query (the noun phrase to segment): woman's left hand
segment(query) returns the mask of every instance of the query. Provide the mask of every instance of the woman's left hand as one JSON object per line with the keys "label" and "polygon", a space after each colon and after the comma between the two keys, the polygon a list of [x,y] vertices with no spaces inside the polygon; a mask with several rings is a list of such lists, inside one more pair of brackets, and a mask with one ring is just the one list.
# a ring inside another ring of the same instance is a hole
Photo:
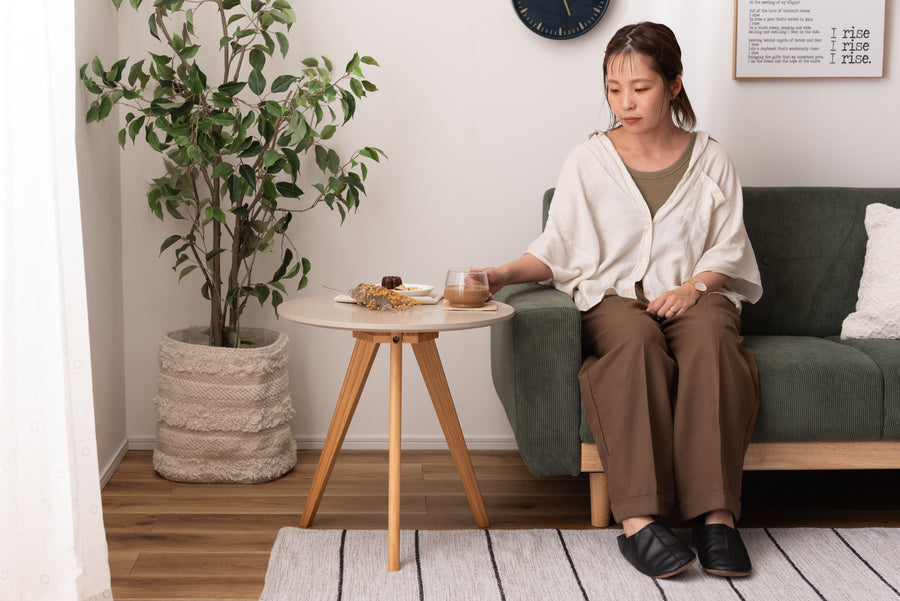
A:
{"label": "woman's left hand", "polygon": [[680,315],[696,304],[700,300],[701,293],[692,286],[683,285],[679,287],[665,292],[651,302],[647,307],[647,311],[655,315],[660,319],[668,319]]}

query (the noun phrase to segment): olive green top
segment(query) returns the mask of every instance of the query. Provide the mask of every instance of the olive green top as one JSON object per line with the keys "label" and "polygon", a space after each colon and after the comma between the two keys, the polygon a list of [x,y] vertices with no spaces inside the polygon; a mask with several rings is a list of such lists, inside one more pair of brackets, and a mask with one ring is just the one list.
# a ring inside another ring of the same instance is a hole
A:
{"label": "olive green top", "polygon": [[645,200],[650,210],[651,216],[654,216],[670,196],[685,173],[689,164],[689,160],[693,150],[697,132],[692,132],[689,143],[678,159],[670,166],[662,170],[649,172],[635,170],[629,167],[628,170]]}

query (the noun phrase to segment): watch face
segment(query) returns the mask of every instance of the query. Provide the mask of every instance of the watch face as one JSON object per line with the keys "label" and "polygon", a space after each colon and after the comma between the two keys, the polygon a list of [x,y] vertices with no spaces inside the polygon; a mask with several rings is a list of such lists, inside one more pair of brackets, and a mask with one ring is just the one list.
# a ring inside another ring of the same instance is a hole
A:
{"label": "watch face", "polygon": [[610,0],[512,0],[513,5],[519,17],[524,24],[535,33],[548,38],[561,40],[574,38],[585,33],[601,19],[606,11]]}

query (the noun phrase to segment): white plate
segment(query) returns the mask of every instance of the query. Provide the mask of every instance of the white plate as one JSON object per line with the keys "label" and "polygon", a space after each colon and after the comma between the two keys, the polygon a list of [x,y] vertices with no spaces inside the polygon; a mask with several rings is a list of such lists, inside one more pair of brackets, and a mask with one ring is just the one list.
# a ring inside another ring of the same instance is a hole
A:
{"label": "white plate", "polygon": [[423,284],[407,283],[404,282],[403,286],[414,289],[409,290],[397,289],[393,289],[399,293],[408,296],[423,296],[428,295],[433,291],[433,286]]}

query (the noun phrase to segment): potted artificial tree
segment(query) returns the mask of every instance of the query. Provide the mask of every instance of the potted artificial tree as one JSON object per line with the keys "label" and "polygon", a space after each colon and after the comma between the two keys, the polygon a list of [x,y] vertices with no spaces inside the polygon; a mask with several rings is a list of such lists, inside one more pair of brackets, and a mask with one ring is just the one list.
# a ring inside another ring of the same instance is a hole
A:
{"label": "potted artificial tree", "polygon": [[[378,161],[383,152],[367,145],[343,159],[328,141],[354,116],[358,100],[377,89],[363,74],[363,65],[378,65],[372,57],[354,55],[343,72],[337,72],[328,57],[308,58],[297,63],[295,73],[273,73],[278,53],[287,58],[290,28],[296,17],[288,0],[209,0],[186,3],[182,0],[155,0],[147,25],[154,51],[129,66],[127,57],[105,67],[98,57],[81,68],[81,81],[94,98],[86,115],[89,123],[107,118],[115,104],[126,108],[124,127],[117,134],[120,146],[141,137],[161,157],[161,175],[150,183],[147,199],[151,212],[174,225],[159,251],[173,253],[178,281],[188,276],[199,281],[199,292],[210,311],[209,325],[172,332],[160,340],[159,395],[156,400],[158,427],[154,466],[162,476],[176,480],[203,482],[255,482],[276,479],[296,463],[296,446],[289,430],[293,409],[287,383],[286,334],[244,327],[241,319],[248,302],[268,303],[276,312],[290,284],[303,289],[311,265],[288,235],[294,215],[322,204],[346,217],[365,195],[366,160]],[[278,253],[274,272],[258,260],[263,253]],[[215,30],[211,44],[196,32]],[[142,0],[129,0],[137,11]],[[314,190],[305,194],[299,183]]]}

